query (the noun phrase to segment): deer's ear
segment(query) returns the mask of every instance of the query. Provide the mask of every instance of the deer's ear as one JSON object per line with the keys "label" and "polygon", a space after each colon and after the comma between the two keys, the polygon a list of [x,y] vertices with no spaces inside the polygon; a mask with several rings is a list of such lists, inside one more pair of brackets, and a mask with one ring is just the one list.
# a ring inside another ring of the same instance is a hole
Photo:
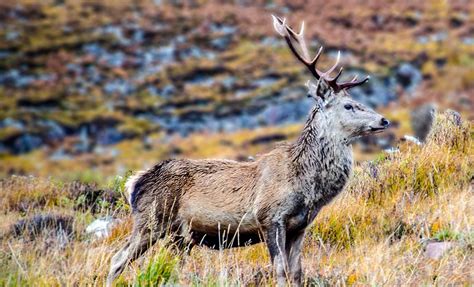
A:
{"label": "deer's ear", "polygon": [[307,95],[308,98],[312,98],[315,102],[315,104],[319,111],[325,108],[328,102],[327,98],[326,100],[321,97],[313,95],[309,93]]}
{"label": "deer's ear", "polygon": [[309,79],[305,84],[306,88],[307,86],[308,91],[308,95],[313,96],[315,96],[317,94],[319,83],[317,84],[312,83]]}
{"label": "deer's ear", "polygon": [[310,97],[314,98],[317,102],[319,101],[326,102],[330,98],[332,94],[332,90],[331,89],[324,80],[320,79],[319,79],[316,84],[308,80],[306,84],[306,86],[308,89],[307,96]]}
{"label": "deer's ear", "polygon": [[328,103],[328,101],[326,100],[321,99],[323,98],[319,98],[317,99],[316,100],[316,104],[319,110],[321,110],[325,109]]}

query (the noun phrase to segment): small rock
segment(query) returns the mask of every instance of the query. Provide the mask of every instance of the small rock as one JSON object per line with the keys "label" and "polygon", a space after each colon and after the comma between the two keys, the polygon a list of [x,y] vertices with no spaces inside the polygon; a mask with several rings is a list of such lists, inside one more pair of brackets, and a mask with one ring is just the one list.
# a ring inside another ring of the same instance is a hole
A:
{"label": "small rock", "polygon": [[398,68],[396,72],[396,76],[397,82],[401,84],[402,85],[404,89],[408,90],[409,92],[413,91],[416,86],[420,83],[422,79],[422,75],[419,69],[413,65],[409,63],[402,63]]}
{"label": "small rock", "polygon": [[97,238],[104,238],[109,236],[113,227],[118,223],[121,221],[112,217],[108,216],[109,217],[105,217],[97,219],[87,226],[86,231],[87,234],[91,234],[95,236]]}
{"label": "small rock", "polygon": [[401,151],[397,148],[393,147],[385,149],[384,150],[385,152],[389,154],[393,154],[398,153]]}
{"label": "small rock", "polygon": [[436,260],[439,260],[445,253],[451,249],[454,245],[452,242],[431,242],[426,245],[425,252],[425,257]]}
{"label": "small rock", "polygon": [[4,120],[0,121],[0,128],[13,128],[19,130],[23,130],[25,129],[25,125],[20,121],[10,118],[5,118]]}
{"label": "small rock", "polygon": [[113,127],[109,127],[111,128],[107,128],[100,130],[96,137],[96,140],[99,145],[109,145],[117,143],[125,138],[125,135],[123,134],[115,128]]}
{"label": "small rock", "polygon": [[70,160],[72,157],[68,154],[66,152],[64,149],[65,148],[60,148],[51,153],[51,154],[49,157],[49,158],[51,161],[55,161]]}
{"label": "small rock", "polygon": [[43,142],[40,137],[33,135],[27,134],[25,134],[17,138],[13,144],[14,150],[15,153],[19,154],[23,153],[27,153],[39,147],[43,144]]}
{"label": "small rock", "polygon": [[59,124],[54,121],[48,120],[44,120],[46,121],[39,121],[38,126],[44,130],[44,136],[46,141],[56,141],[61,140],[66,136],[66,132],[65,131]]}
{"label": "small rock", "polygon": [[74,146],[73,149],[75,153],[83,153],[87,152],[91,150],[91,143],[88,132],[86,127],[83,127],[80,129],[78,141]]}
{"label": "small rock", "polygon": [[214,39],[211,40],[211,45],[216,49],[221,50],[225,50],[230,44],[232,40],[232,37],[227,35],[225,36]]}
{"label": "small rock", "polygon": [[168,97],[169,97],[175,94],[176,92],[177,91],[175,86],[171,84],[169,84],[165,86],[161,92],[161,96]]}
{"label": "small rock", "polygon": [[411,142],[417,145],[422,145],[422,144],[419,139],[415,137],[410,135],[404,135],[403,140],[406,141]]}
{"label": "small rock", "polygon": [[411,125],[416,137],[422,142],[424,142],[432,126],[434,120],[434,116],[437,109],[436,105],[433,103],[427,103],[419,107],[418,107],[411,112]]}

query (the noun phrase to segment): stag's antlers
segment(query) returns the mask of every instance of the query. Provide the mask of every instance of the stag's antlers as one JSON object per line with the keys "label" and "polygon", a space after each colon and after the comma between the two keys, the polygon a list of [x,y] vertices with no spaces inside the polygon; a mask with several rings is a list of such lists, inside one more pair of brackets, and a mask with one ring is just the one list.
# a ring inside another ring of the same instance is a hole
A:
{"label": "stag's antlers", "polygon": [[[343,83],[337,83],[338,78],[341,76],[343,70],[342,66],[335,77],[330,78],[330,74],[332,73],[339,63],[340,57],[340,50],[338,53],[336,62],[328,71],[324,72],[319,71],[316,67],[317,62],[322,52],[323,47],[321,47],[315,57],[311,61],[309,53],[304,37],[304,22],[302,22],[299,34],[294,32],[293,29],[286,24],[286,18],[282,19],[273,15],[272,14],[274,28],[280,35],[284,37],[290,49],[299,61],[303,63],[306,66],[316,79],[321,80],[325,80],[327,83],[336,93],[342,90],[346,90],[362,84],[368,81],[370,77],[368,76],[362,80],[358,81],[356,75],[351,81]],[[293,41],[299,45],[299,49],[302,53],[298,52],[298,49],[293,45]]]}

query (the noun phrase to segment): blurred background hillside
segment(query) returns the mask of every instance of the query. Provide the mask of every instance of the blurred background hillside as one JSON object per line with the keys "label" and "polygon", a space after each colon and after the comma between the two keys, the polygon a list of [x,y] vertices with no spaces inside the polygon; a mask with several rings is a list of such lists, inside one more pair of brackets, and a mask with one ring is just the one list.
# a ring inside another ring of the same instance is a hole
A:
{"label": "blurred background hillside", "polygon": [[400,138],[407,134],[423,137],[417,130],[416,109],[453,108],[471,121],[474,117],[474,1],[355,1],[198,1],[57,1],[2,0],[0,8],[0,178],[15,174],[46,176],[100,183],[110,176],[148,167],[162,159],[172,157],[222,157],[243,160],[269,149],[275,142],[294,139],[313,103],[305,97],[304,83],[311,76],[292,56],[283,40],[273,31],[270,14],[286,17],[295,28],[304,19],[314,52],[321,45],[325,47],[321,63],[321,68],[330,67],[340,49],[346,77],[356,74],[372,76],[369,84],[351,90],[353,97],[383,112],[394,124],[390,132],[373,139],[365,139],[357,148],[357,159],[365,159],[365,154],[395,148]]}

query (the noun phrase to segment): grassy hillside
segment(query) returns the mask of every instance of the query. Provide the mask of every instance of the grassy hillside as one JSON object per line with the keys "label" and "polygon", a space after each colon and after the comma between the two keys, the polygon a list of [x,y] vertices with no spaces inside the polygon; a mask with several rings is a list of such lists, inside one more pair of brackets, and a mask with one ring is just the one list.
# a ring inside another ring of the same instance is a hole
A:
{"label": "grassy hillside", "polygon": [[[380,154],[376,160],[358,164],[347,188],[336,200],[322,210],[309,230],[305,242],[303,263],[306,283],[312,286],[357,285],[473,285],[474,280],[472,276],[474,233],[474,199],[473,195],[474,165],[474,129],[469,121],[457,126],[449,113],[437,116],[426,145],[420,146],[403,143],[398,154]],[[0,285],[17,286],[102,285],[108,270],[110,257],[124,241],[130,229],[129,208],[122,195],[124,176],[98,187],[93,184],[63,182],[53,178],[16,176],[0,180],[0,218],[2,233],[0,260]],[[119,286],[131,285],[148,286],[150,282],[167,282],[182,285],[209,286],[261,284],[273,283],[268,255],[264,244],[219,252],[196,247],[189,256],[179,254],[160,243],[130,267],[118,280]],[[8,231],[16,220],[40,213],[70,215],[73,219],[72,235],[67,240],[46,232],[29,236],[29,230],[17,235]],[[85,235],[84,229],[93,219],[104,215],[112,215],[122,220],[107,239],[94,239]],[[427,258],[425,248],[434,241],[451,242],[451,249],[437,259]]]}
{"label": "grassy hillside", "polygon": [[[387,147],[379,145],[363,153],[361,145],[355,146],[356,167],[350,183],[342,194],[322,211],[309,231],[305,242],[304,261],[306,284],[320,286],[347,285],[473,285],[474,202],[473,195],[474,159],[474,96],[474,1],[457,0],[401,1],[354,0],[194,1],[136,0],[132,1],[64,0],[1,0],[0,5],[0,286],[64,286],[103,285],[111,256],[123,243],[131,227],[130,209],[123,195],[123,186],[131,172],[149,167],[165,158],[224,158],[240,160],[266,152],[278,141],[295,139],[313,102],[304,98],[309,74],[296,60],[272,27],[270,14],[284,16],[295,27],[305,19],[307,39],[313,51],[325,46],[319,67],[322,71],[334,62],[338,51],[342,51],[341,64],[345,69],[344,77],[370,75],[372,79],[365,85],[351,90],[352,97],[376,109],[393,123],[391,128],[371,141],[386,140],[398,153],[381,152]],[[253,285],[272,283],[269,257],[264,245],[218,252],[196,247],[188,257],[159,245],[132,265],[118,280],[119,285],[146,286],[156,282],[198,286]],[[461,113],[465,123],[458,127],[448,115],[440,114],[426,144],[421,146],[398,140],[407,134],[413,134],[409,116],[414,108],[427,103],[436,103],[440,111],[451,107]],[[95,239],[84,231],[90,223],[107,215],[120,220],[107,239]],[[433,242],[446,242],[451,249],[438,259],[430,259],[427,251]],[[36,214],[35,222],[59,219],[63,228],[59,233],[57,224],[38,229],[25,227]]]}

